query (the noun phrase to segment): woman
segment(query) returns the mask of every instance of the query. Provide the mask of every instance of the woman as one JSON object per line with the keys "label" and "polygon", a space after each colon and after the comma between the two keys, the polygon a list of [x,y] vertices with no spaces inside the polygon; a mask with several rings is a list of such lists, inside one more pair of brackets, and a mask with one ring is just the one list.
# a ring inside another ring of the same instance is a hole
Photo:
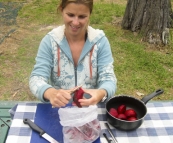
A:
{"label": "woman", "polygon": [[104,99],[108,99],[115,94],[117,81],[113,69],[113,60],[109,42],[102,30],[95,29],[89,26],[89,22],[90,16],[92,12],[93,6],[93,0],[61,0],[60,5],[58,8],[61,12],[64,24],[54,29],[45,36],[41,41],[36,59],[36,63],[33,70],[31,74],[29,83],[31,91],[37,98],[43,102],[49,102],[55,107],[62,107],[72,101],[72,95],[70,95],[70,91],[75,87],[82,84],[82,88],[86,94],[90,96],[86,98],[80,99],[79,102],[82,106],[86,106],[93,105],[98,103]]}

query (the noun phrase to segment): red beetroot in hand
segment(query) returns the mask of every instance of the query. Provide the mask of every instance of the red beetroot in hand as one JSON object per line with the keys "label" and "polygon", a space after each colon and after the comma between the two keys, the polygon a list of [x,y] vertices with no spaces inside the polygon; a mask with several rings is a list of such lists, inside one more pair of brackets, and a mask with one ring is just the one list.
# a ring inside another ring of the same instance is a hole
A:
{"label": "red beetroot in hand", "polygon": [[127,118],[132,117],[136,117],[137,115],[135,111],[136,110],[130,109],[129,109],[125,111],[125,114]]}
{"label": "red beetroot in hand", "polygon": [[75,91],[73,98],[74,103],[79,107],[81,108],[82,107],[78,101],[78,100],[83,98],[84,90],[83,92],[82,88],[79,88],[79,89]]}
{"label": "red beetroot in hand", "polygon": [[127,118],[125,114],[118,114],[117,118],[118,118],[122,120],[126,120]]}
{"label": "red beetroot in hand", "polygon": [[117,117],[118,115],[118,113],[116,109],[114,108],[110,108],[109,112],[112,116]]}
{"label": "red beetroot in hand", "polygon": [[122,105],[118,106],[117,110],[119,114],[121,114],[125,113],[126,109],[126,107],[123,103]]}
{"label": "red beetroot in hand", "polygon": [[135,117],[131,117],[126,120],[128,121],[134,121],[138,119]]}

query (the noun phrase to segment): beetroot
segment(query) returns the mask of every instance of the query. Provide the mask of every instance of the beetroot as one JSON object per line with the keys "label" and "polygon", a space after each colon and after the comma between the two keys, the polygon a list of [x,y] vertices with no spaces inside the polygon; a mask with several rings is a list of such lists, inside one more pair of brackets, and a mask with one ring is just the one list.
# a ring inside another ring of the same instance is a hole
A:
{"label": "beetroot", "polygon": [[127,111],[126,108],[127,108],[126,105],[122,104],[118,106],[116,110],[116,108],[110,108],[109,113],[114,117],[122,120],[133,121],[137,120],[138,118],[137,119],[137,114],[135,110],[131,109],[127,109]]}
{"label": "beetroot", "polygon": [[73,98],[74,103],[79,107],[81,108],[82,107],[78,101],[78,100],[83,98],[84,90],[83,92],[82,88],[79,88],[79,89],[75,91]]}
{"label": "beetroot", "polygon": [[134,121],[138,119],[135,117],[131,117],[126,120],[128,121]]}
{"label": "beetroot", "polygon": [[118,115],[118,113],[116,109],[114,108],[110,108],[109,112],[112,116],[117,117]]}
{"label": "beetroot", "polygon": [[123,105],[118,106],[117,110],[119,114],[121,114],[125,113],[126,109],[126,105],[122,104]]}
{"label": "beetroot", "polygon": [[117,118],[118,118],[122,120],[126,120],[127,118],[125,114],[118,114]]}
{"label": "beetroot", "polygon": [[136,117],[137,115],[135,111],[136,110],[130,109],[129,109],[125,111],[125,114],[127,118],[132,117]]}

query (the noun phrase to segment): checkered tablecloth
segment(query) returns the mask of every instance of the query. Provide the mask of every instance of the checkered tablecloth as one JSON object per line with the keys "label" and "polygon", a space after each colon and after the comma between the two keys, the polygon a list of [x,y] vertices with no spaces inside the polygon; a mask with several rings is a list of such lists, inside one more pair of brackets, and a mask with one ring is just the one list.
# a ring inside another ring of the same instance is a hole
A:
{"label": "checkered tablecloth", "polygon": [[[133,131],[121,131],[116,129],[111,126],[114,135],[118,141],[118,143],[173,143],[173,103],[172,101],[158,102],[151,102],[151,101],[147,103],[147,114],[144,119],[144,121],[141,126],[137,129]],[[35,114],[37,106],[37,103],[21,103],[16,106],[16,108],[13,119],[7,138],[6,143],[30,143],[31,135],[32,130],[28,127],[28,125],[23,124],[23,120],[24,118],[28,118],[34,121]],[[98,104],[98,119],[99,119],[102,131],[101,132],[101,143],[108,143],[102,135],[103,133],[107,134],[109,138],[111,137],[104,124],[106,121],[106,114],[105,106],[104,104],[100,104],[99,106]]]}

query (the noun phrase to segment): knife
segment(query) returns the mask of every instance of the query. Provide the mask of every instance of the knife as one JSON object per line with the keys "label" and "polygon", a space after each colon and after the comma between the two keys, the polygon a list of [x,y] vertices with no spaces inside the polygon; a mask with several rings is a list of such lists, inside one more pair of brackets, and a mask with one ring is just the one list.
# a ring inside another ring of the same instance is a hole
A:
{"label": "knife", "polygon": [[110,138],[108,138],[106,133],[103,133],[103,135],[106,139],[108,143],[111,143],[113,141],[108,139]]}
{"label": "knife", "polygon": [[[73,93],[76,93],[74,92],[83,86],[83,84],[79,85],[81,86],[76,86],[75,88],[70,91],[71,96]],[[53,105],[52,108],[55,108]]]}
{"label": "knife", "polygon": [[42,129],[29,119],[24,119],[23,122],[24,124],[28,124],[30,127],[32,129],[40,134],[40,136],[41,136],[47,140],[51,143],[60,143],[57,141],[49,135]]}
{"label": "knife", "polygon": [[108,124],[109,123],[105,123],[106,127],[107,127],[108,131],[112,137],[112,139],[113,139],[115,143],[119,143],[118,142],[114,136]]}
{"label": "knife", "polygon": [[72,94],[77,90],[83,86],[83,84],[79,85],[81,86],[77,86],[69,93]]}

